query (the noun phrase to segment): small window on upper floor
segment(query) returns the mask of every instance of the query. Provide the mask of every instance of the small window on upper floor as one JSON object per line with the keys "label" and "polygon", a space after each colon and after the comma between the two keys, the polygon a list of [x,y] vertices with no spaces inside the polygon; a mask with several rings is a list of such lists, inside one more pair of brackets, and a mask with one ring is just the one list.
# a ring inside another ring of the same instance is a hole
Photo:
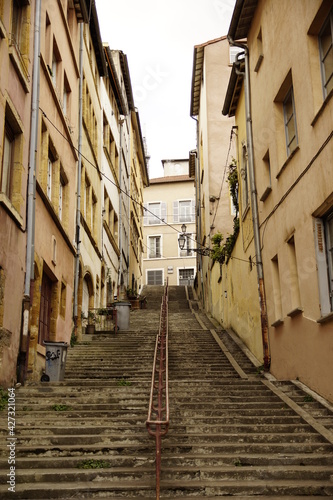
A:
{"label": "small window on upper floor", "polygon": [[28,72],[29,56],[29,39],[30,17],[30,13],[29,2],[26,0],[13,0],[12,5],[12,13],[9,44],[9,53],[13,63],[25,90],[28,91],[29,89],[28,85],[30,77]]}
{"label": "small window on upper floor", "polygon": [[295,149],[298,144],[297,130],[296,117],[295,105],[293,87],[291,86],[283,102],[284,118],[285,131],[286,139],[287,155],[289,156]]}
{"label": "small window on upper floor", "polygon": [[326,98],[333,88],[333,11],[332,9],[320,32],[318,39],[319,39],[320,57],[322,80],[324,100]]}
{"label": "small window on upper floor", "polygon": [[162,202],[149,202],[144,205],[145,210],[144,211],[144,225],[150,225],[163,224],[164,220],[166,223],[166,203]]}
{"label": "small window on upper floor", "polygon": [[257,37],[257,61],[254,70],[256,72],[258,72],[262,62],[264,56],[263,55],[263,49],[262,36],[262,32],[261,27]]}
{"label": "small window on upper floor", "polygon": [[21,186],[23,166],[22,161],[22,145],[23,137],[21,125],[17,120],[15,115],[15,111],[11,109],[11,107],[7,102],[5,110],[5,117],[3,143],[2,147],[3,151],[0,167],[0,192],[4,194],[11,203],[14,208],[19,212],[22,201],[21,194]]}

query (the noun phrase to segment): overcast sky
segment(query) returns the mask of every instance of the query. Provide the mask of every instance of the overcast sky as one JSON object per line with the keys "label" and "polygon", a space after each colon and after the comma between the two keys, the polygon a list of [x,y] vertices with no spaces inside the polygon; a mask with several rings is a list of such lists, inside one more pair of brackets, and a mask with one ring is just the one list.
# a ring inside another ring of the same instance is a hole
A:
{"label": "overcast sky", "polygon": [[111,49],[121,50],[127,55],[131,78],[135,104],[139,111],[142,130],[147,142],[148,150],[151,157],[149,165],[150,178],[163,176],[161,160],[188,158],[188,152],[196,147],[195,122],[190,116],[190,106],[193,54],[194,46],[227,34],[236,0],[95,0],[98,14],[102,41],[108,43]]}

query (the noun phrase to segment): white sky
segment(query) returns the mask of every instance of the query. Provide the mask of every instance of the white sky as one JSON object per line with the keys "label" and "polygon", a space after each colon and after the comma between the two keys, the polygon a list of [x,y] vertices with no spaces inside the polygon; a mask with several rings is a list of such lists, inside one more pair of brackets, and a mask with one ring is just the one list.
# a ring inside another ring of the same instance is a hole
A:
{"label": "white sky", "polygon": [[189,151],[196,148],[195,123],[190,116],[190,103],[194,45],[200,44],[227,34],[236,0],[95,0],[97,8],[102,41],[108,43],[111,49],[121,50],[127,55],[135,104],[139,111],[142,133],[146,137],[148,150],[151,157],[149,165],[150,178],[164,176],[161,160],[188,158]]}

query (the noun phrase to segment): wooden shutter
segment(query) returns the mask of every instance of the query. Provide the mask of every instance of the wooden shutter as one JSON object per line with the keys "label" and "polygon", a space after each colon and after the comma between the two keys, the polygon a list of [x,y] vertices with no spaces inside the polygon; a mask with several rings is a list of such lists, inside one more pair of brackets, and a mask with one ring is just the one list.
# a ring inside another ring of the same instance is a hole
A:
{"label": "wooden shutter", "polygon": [[317,265],[319,293],[321,313],[322,317],[323,316],[331,312],[329,289],[327,266],[327,261],[325,239],[325,230],[323,220],[317,217],[314,221],[315,242],[315,246]]}
{"label": "wooden shutter", "polygon": [[192,199],[191,202],[191,221],[194,222],[195,222],[195,199]]}

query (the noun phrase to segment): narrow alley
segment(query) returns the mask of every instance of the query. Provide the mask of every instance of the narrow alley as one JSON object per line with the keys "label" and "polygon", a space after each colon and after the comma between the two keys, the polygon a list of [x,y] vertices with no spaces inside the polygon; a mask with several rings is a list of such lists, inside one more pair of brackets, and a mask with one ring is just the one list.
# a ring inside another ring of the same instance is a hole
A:
{"label": "narrow alley", "polygon": [[[237,498],[306,498],[333,497],[333,407],[295,381],[277,381],[270,376],[265,377],[261,369],[251,361],[237,339],[208,318],[198,307],[189,287],[169,287],[169,362],[170,428],[162,443],[161,498],[214,498],[226,496]],[[160,302],[164,287],[151,286],[144,289],[147,300],[147,310],[133,310],[130,315],[130,330],[116,333],[88,335],[68,352],[65,381],[32,383],[16,389],[16,494],[8,491],[7,413],[0,412],[2,436],[0,464],[1,472],[0,498],[25,499],[135,498],[142,500],[155,497],[155,442],[148,434],[145,425],[147,415],[155,338],[158,330]]]}

